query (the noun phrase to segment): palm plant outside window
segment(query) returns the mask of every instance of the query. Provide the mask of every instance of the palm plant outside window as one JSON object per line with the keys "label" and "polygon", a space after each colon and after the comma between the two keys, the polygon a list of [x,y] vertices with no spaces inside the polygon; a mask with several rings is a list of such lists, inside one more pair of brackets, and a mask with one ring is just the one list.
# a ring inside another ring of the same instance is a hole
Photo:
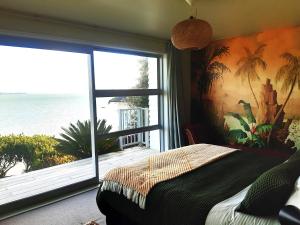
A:
{"label": "palm plant outside window", "polygon": [[108,158],[129,152],[136,148],[145,151],[152,149],[161,149],[161,122],[160,55],[143,53],[121,52],[117,53],[88,46],[23,38],[0,36],[0,58],[2,62],[0,69],[0,118],[7,118],[0,120],[0,186],[3,187],[0,192],[0,211],[5,213],[7,209],[37,203],[38,199],[33,196],[38,195],[45,199],[49,196],[59,196],[61,190],[69,192],[85,186],[99,183],[99,170],[101,157]]}

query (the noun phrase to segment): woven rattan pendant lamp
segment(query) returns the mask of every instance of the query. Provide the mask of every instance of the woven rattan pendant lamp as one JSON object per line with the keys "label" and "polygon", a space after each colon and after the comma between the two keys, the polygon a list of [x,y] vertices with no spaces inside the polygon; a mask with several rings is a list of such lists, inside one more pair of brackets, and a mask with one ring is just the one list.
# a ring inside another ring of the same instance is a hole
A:
{"label": "woven rattan pendant lamp", "polygon": [[[172,30],[171,35],[171,40],[173,44],[176,48],[180,50],[193,49],[201,49],[205,47],[211,42],[213,33],[211,25],[207,22],[203,20],[195,18],[196,17],[191,17],[188,19],[180,22],[175,25]],[[187,3],[192,6],[192,5],[194,1],[192,0],[186,0]]]}

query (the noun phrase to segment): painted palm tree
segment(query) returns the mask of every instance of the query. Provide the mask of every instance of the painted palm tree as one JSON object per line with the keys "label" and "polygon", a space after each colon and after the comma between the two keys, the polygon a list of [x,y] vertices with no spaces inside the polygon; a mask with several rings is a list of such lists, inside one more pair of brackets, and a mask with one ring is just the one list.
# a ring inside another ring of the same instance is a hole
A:
{"label": "painted palm tree", "polygon": [[282,85],[281,90],[286,93],[288,90],[288,94],[283,104],[280,109],[277,113],[272,124],[273,124],[273,128],[269,134],[268,137],[268,144],[270,143],[270,139],[272,135],[272,132],[289,100],[292,94],[294,89],[297,85],[298,89],[300,89],[300,58],[299,56],[295,56],[290,53],[285,53],[280,56],[288,63],[280,67],[276,75],[276,82],[278,82],[282,81]]}
{"label": "painted palm tree", "polygon": [[252,52],[246,47],[244,48],[246,53],[246,56],[242,57],[237,63],[239,67],[235,74],[236,76],[240,76],[243,82],[247,77],[247,80],[252,94],[255,100],[257,106],[259,109],[259,106],[257,98],[253,90],[253,88],[251,82],[253,81],[260,80],[260,78],[257,72],[257,69],[260,68],[264,70],[266,70],[267,65],[265,61],[262,59],[262,55],[266,46],[266,45],[263,44],[258,47],[254,52]]}
{"label": "painted palm tree", "polygon": [[[91,157],[92,153],[91,146],[91,126],[90,121],[84,121],[82,122],[78,120],[76,124],[70,123],[69,128],[61,128],[65,132],[60,134],[61,138],[56,140],[60,141],[59,142],[58,149],[64,153],[75,156],[77,159],[81,159]],[[120,150],[118,143],[116,138],[107,138],[105,139],[97,139],[96,144],[97,154],[103,154]],[[97,120],[97,135],[105,134],[109,133],[112,127],[106,125],[106,120]]]}
{"label": "painted palm tree", "polygon": [[229,54],[229,47],[225,46],[216,47],[212,46],[205,48],[205,50],[200,50],[200,58],[197,63],[199,63],[199,67],[203,74],[201,78],[198,83],[198,88],[201,94],[203,94],[208,93],[212,85],[213,81],[214,81],[222,77],[225,72],[229,72],[230,70],[226,65],[218,61],[218,59],[222,58],[224,56]]}

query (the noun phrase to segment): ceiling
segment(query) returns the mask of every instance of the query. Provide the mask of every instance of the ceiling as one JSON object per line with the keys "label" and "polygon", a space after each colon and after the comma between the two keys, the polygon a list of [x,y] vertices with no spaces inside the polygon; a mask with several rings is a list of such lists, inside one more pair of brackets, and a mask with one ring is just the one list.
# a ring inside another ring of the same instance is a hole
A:
{"label": "ceiling", "polygon": [[276,28],[296,25],[300,25],[300,0],[198,0],[193,8],[189,7],[184,0],[41,0],[0,0],[0,7],[2,8],[35,14],[43,16],[66,20],[104,27],[118,30],[161,38],[168,39],[173,25],[181,20],[188,18],[192,13],[194,16],[197,7],[197,17],[208,21],[212,26],[214,30],[214,38],[218,39],[248,34],[271,28]]}

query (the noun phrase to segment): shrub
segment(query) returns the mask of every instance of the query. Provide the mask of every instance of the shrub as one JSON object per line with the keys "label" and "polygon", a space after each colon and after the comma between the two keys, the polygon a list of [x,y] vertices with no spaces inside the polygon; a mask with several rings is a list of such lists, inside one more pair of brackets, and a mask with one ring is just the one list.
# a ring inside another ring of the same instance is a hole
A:
{"label": "shrub", "polygon": [[[62,138],[58,139],[59,143],[59,147],[58,147],[60,151],[66,154],[72,155],[77,158],[80,159],[91,157],[92,153],[91,148],[91,128],[90,121],[77,121],[77,124],[70,123],[70,126],[67,128],[62,128],[64,132],[60,134]],[[120,149],[116,138],[108,138],[104,139],[97,139],[96,144],[97,154],[103,154],[111,152],[119,151]],[[106,120],[97,120],[97,135],[106,134],[110,131],[112,127],[106,125]]]}
{"label": "shrub", "polygon": [[43,135],[26,136],[24,135],[10,135],[6,136],[0,136],[0,177],[5,177],[8,171],[15,166],[17,162],[23,162],[25,165],[25,172],[44,168],[60,164],[70,162],[75,160],[75,157],[58,152],[57,149],[58,142],[54,137]]}
{"label": "shrub", "polygon": [[8,171],[15,166],[17,162],[22,160],[22,158],[19,146],[17,148],[16,145],[16,140],[11,136],[0,137],[0,178],[5,177]]}
{"label": "shrub", "polygon": [[46,166],[49,167],[56,165],[63,164],[75,161],[77,159],[73,156],[69,155],[65,155],[57,154],[59,155],[55,155],[46,159],[44,163],[45,163]]}
{"label": "shrub", "polygon": [[35,135],[31,137],[30,138],[31,145],[34,149],[34,153],[31,159],[31,157],[27,159],[27,163],[25,159],[23,159],[25,164],[28,164],[29,168],[27,171],[35,170],[45,168],[56,165],[58,164],[54,164],[52,158],[57,157],[64,157],[57,150],[58,141],[53,137],[44,135]]}

